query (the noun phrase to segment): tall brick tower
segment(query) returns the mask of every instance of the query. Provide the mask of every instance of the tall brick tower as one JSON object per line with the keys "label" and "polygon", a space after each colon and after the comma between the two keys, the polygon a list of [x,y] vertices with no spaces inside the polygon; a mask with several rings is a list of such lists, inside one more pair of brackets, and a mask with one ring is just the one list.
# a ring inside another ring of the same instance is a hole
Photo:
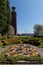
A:
{"label": "tall brick tower", "polygon": [[16,14],[15,7],[12,7],[12,20],[11,25],[13,26],[14,30],[14,35],[18,34],[17,33],[17,29],[16,20]]}

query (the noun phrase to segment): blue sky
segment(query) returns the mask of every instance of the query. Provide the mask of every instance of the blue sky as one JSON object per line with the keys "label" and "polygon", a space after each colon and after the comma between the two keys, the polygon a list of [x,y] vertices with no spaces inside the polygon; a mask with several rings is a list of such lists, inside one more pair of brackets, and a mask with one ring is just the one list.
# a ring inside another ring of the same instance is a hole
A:
{"label": "blue sky", "polygon": [[34,29],[33,28],[35,24],[43,24],[43,0],[10,0],[10,7],[15,6],[16,7],[17,17],[17,32],[20,33],[26,33],[24,32],[29,33],[33,33]]}

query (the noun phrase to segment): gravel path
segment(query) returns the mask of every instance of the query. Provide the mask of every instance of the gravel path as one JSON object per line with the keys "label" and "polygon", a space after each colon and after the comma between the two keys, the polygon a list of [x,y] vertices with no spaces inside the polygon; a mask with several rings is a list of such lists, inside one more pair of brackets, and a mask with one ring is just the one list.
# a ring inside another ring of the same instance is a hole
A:
{"label": "gravel path", "polygon": [[8,49],[10,46],[6,46],[5,48],[0,47],[0,54]]}
{"label": "gravel path", "polygon": [[43,56],[43,48],[38,48],[40,47],[33,46],[38,52],[41,56],[42,58]]}
{"label": "gravel path", "polygon": [[43,48],[38,48],[38,51],[43,58]]}

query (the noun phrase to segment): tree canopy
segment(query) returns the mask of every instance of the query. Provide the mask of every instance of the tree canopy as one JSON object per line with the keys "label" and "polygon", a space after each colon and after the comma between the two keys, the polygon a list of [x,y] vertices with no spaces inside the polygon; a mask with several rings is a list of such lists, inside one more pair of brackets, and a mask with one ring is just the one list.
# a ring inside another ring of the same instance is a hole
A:
{"label": "tree canopy", "polygon": [[34,24],[34,34],[37,35],[43,35],[43,25],[36,24],[35,26]]}
{"label": "tree canopy", "polygon": [[9,0],[0,0],[0,34],[4,35],[4,34],[8,32],[10,23],[10,15],[11,17],[10,11]]}

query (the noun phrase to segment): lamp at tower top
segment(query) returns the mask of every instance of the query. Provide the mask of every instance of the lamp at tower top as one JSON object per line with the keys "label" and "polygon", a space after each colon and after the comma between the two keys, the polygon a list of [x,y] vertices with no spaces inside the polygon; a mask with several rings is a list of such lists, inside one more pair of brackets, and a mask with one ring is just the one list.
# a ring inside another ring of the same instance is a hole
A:
{"label": "lamp at tower top", "polygon": [[16,8],[17,7],[12,7],[12,11],[14,12]]}

